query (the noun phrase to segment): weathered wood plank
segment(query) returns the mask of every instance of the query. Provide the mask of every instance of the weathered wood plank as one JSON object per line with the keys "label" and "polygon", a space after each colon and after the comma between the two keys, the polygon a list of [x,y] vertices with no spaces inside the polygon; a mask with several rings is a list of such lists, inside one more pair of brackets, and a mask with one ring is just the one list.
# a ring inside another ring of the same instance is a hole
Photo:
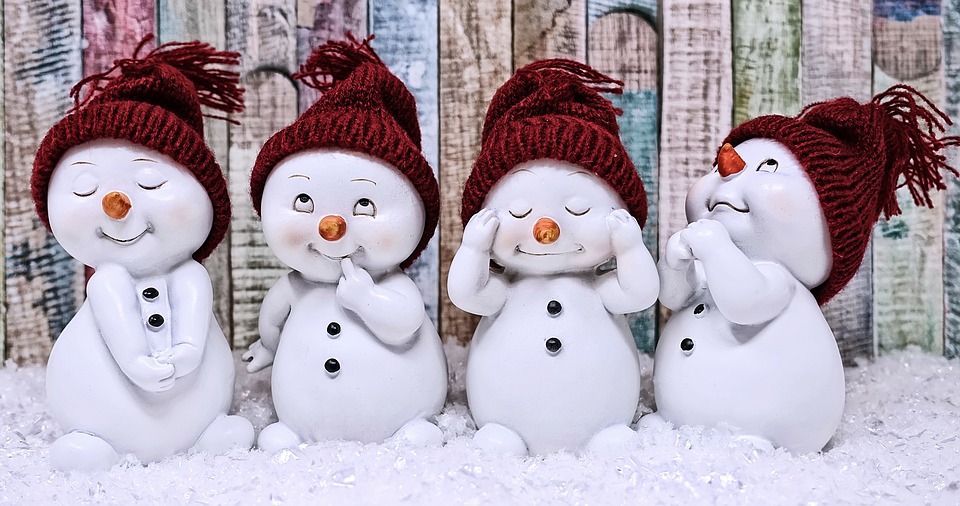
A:
{"label": "weathered wood plank", "polygon": [[737,125],[756,116],[768,114],[795,115],[800,109],[800,84],[801,0],[732,0],[733,32],[734,111],[733,124]]}
{"label": "weathered wood plank", "polygon": [[731,15],[729,2],[714,0],[704,2],[691,0],[663,0],[661,10],[663,55],[662,96],[659,176],[660,202],[659,242],[661,251],[669,237],[687,225],[684,208],[685,196],[691,184],[709,171],[720,142],[731,129],[732,109],[732,93]]}
{"label": "weathered wood plank", "polygon": [[[201,40],[210,44],[219,49],[226,49],[225,28],[226,24],[225,3],[220,1],[176,0],[158,0],[158,37],[160,42]],[[231,272],[229,261],[229,235],[203,263],[210,274],[214,290],[214,313],[229,341],[232,337],[232,303]],[[227,153],[227,123],[220,120],[206,120],[205,125],[205,139],[226,174],[228,166]],[[241,61],[247,56],[243,55]]]}
{"label": "weathered wood plank", "polygon": [[[0,262],[0,365],[6,360],[6,320],[7,316],[6,303],[6,289],[5,262]],[[0,176],[0,249],[5,242],[5,212],[3,204],[4,198],[4,178]],[[0,118],[5,118],[4,111],[4,91],[5,73],[0,72]],[[5,140],[6,128],[1,128],[0,133],[0,153],[5,152]],[[2,156],[0,160],[0,174],[4,174],[6,157]],[[3,26],[3,4],[0,0],[0,26]],[[0,54],[4,54],[4,37],[0,37]]]}
{"label": "weathered wood plank", "polygon": [[[640,173],[648,198],[648,217],[643,229],[645,246],[657,257],[658,191],[657,143],[659,131],[658,106],[658,36],[654,27],[639,14],[641,5],[618,5],[616,10],[601,16],[594,16],[594,5],[591,1],[588,46],[588,63],[598,70],[625,82],[623,95],[609,97],[625,112],[618,120],[621,130],[622,141]],[[656,337],[656,311],[654,307],[642,312],[632,315],[628,319],[639,349],[653,354]],[[631,7],[635,10],[624,10]]]}
{"label": "weathered wood plank", "polygon": [[282,273],[288,270],[273,254],[267,245],[249,196],[249,175],[262,144],[275,132],[293,122],[297,116],[297,90],[288,76],[297,69],[297,28],[295,0],[227,0],[228,47],[244,55],[241,67],[242,83],[246,89],[246,111],[233,117],[241,124],[229,126],[229,184],[234,213],[230,236],[230,259],[233,293],[233,340],[235,347],[244,348],[259,337],[257,322],[261,303],[267,291]]}
{"label": "weathered wood plank", "polygon": [[12,102],[5,105],[4,187],[5,271],[6,287],[6,356],[20,363],[42,363],[47,359],[53,340],[74,315],[82,300],[83,272],[81,266],[67,255],[44,229],[37,218],[30,192],[30,177],[35,151],[45,132],[73,106],[67,92],[81,77],[81,10],[79,2],[63,0],[37,0],[28,2],[5,2],[3,24],[5,37],[4,58],[4,98]]}
{"label": "weathered wood plank", "polygon": [[[297,0],[297,61],[302,64],[309,56],[313,48],[330,40],[342,40],[348,31],[359,38],[366,35],[368,12],[367,0]],[[311,106],[319,97],[319,91],[305,86],[299,86],[300,111],[302,112]]]}
{"label": "weathered wood plank", "polygon": [[[830,2],[815,0],[803,0],[802,80],[802,104],[808,104],[843,96],[850,96],[862,103],[871,98],[872,73],[871,36],[872,0],[838,0]],[[843,291],[821,309],[835,335],[845,364],[853,366],[855,357],[874,356],[875,344],[873,325],[872,247],[870,245],[858,272]]]}
{"label": "weathered wood plank", "polygon": [[514,70],[534,61],[545,58],[564,57],[582,61],[586,59],[586,0],[513,0],[513,60]]}
{"label": "weathered wood plank", "polygon": [[511,74],[511,15],[509,2],[477,2],[473,0],[440,0],[440,51],[439,55],[441,128],[440,133],[440,176],[442,201],[440,230],[441,336],[465,342],[471,338],[478,319],[456,308],[447,297],[446,282],[449,265],[462,239],[462,227],[460,219],[461,196],[463,185],[479,152],[481,128],[486,109],[496,90]]}
{"label": "weathered wood plank", "polygon": [[[936,209],[916,208],[904,188],[898,194],[903,214],[879,225],[874,234],[874,270],[875,322],[879,351],[883,352],[915,344],[926,350],[937,353],[943,353],[943,192],[936,192],[931,196]],[[880,92],[899,81],[912,85],[936,103],[943,104],[942,32],[939,1],[912,2],[908,4],[878,0],[874,4],[873,32],[874,56],[874,93]]]}
{"label": "weathered wood plank", "polygon": [[[945,292],[944,305],[946,309],[945,320],[945,354],[952,359],[960,356],[960,181],[951,177],[946,198],[944,240],[945,255],[944,262],[944,272]],[[943,29],[946,95],[945,111],[955,122],[960,120],[960,0],[946,0],[943,5]],[[949,153],[951,165],[955,167],[960,166],[960,150],[955,149]],[[954,124],[950,131],[950,135],[960,135],[960,124]]]}
{"label": "weathered wood plank", "polygon": [[[130,56],[142,37],[156,31],[156,0],[85,0],[82,7],[83,19],[83,37],[86,43],[83,52],[84,75],[88,75],[101,72],[111,67],[114,59]],[[154,43],[144,49],[151,49]]]}
{"label": "weathered wood plank", "polygon": [[[439,109],[438,40],[437,0],[370,0],[371,30],[377,37],[373,44],[377,52],[393,73],[403,81],[415,98],[421,131],[423,154],[436,173],[439,161]],[[438,319],[439,293],[439,235],[435,234],[428,246],[414,264],[407,271],[417,284],[423,296],[427,312],[435,323]]]}

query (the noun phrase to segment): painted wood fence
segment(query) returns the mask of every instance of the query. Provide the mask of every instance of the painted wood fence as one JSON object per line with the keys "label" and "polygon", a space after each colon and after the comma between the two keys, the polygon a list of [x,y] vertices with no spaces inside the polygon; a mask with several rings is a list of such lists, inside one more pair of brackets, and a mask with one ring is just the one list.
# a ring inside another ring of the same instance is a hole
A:
{"label": "painted wood fence", "polygon": [[[377,35],[374,47],[417,98],[425,156],[438,173],[443,201],[439,233],[411,272],[423,291],[429,312],[447,338],[469,339],[477,320],[453,307],[445,296],[445,276],[462,234],[459,213],[460,190],[478,153],[481,123],[492,95],[517,67],[544,57],[567,57],[581,60],[625,82],[624,95],[611,97],[622,110],[622,138],[646,185],[650,207],[643,240],[654,253],[684,224],[683,201],[688,186],[710,168],[717,145],[734,125],[760,114],[794,114],[805,104],[846,94],[862,101],[898,81],[918,87],[954,117],[960,117],[960,0],[525,0],[3,0],[2,146],[3,178],[0,237],[6,257],[0,268],[0,355],[20,363],[44,362],[54,340],[83,300],[84,269],[62,250],[36,219],[28,185],[34,152],[44,133],[72,106],[67,91],[82,76],[107,68],[115,58],[129,54],[143,34],[156,32],[160,41],[200,39],[244,54],[240,70],[247,93],[247,111],[236,116],[239,126],[208,120],[206,136],[228,176],[235,217],[229,236],[206,264],[214,281],[217,317],[238,348],[257,338],[256,315],[264,293],[283,269],[265,245],[247,195],[248,174],[262,142],[312,104],[318,95],[289,79],[315,45],[348,32]],[[953,180],[948,191],[935,196],[937,210],[917,209],[903,197],[904,215],[877,226],[871,251],[850,286],[825,308],[846,361],[911,344],[955,357],[960,351],[960,183]],[[661,315],[652,309],[629,319],[640,349],[652,352]],[[950,155],[960,165],[960,152]]]}

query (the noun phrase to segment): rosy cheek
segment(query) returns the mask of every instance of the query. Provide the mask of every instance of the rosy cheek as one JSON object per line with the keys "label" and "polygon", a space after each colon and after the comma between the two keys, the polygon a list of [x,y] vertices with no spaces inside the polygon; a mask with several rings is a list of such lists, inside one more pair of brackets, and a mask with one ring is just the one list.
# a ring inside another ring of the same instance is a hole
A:
{"label": "rosy cheek", "polygon": [[280,237],[283,244],[291,248],[300,248],[309,242],[313,236],[304,226],[293,223],[285,223],[280,230]]}

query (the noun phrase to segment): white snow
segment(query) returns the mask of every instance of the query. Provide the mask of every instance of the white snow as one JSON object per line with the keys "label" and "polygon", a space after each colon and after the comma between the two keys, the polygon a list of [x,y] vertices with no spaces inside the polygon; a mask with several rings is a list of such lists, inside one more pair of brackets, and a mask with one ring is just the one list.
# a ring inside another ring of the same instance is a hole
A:
{"label": "white snow", "polygon": [[[449,400],[438,421],[446,440],[444,447],[415,449],[383,444],[362,445],[348,442],[326,442],[275,455],[237,450],[227,455],[186,454],[147,466],[129,460],[107,472],[90,475],[57,473],[49,468],[47,447],[61,432],[44,407],[43,368],[6,365],[0,372],[0,504],[309,504],[326,503],[349,504],[504,504],[508,503],[671,504],[958,504],[960,492],[960,363],[911,349],[890,354],[847,370],[847,404],[840,430],[824,453],[799,457],[780,449],[768,454],[720,429],[689,427],[641,432],[620,454],[579,456],[563,453],[532,459],[483,454],[472,447],[470,438],[475,428],[465,409],[463,374],[466,349],[448,344],[452,378]],[[251,419],[258,430],[274,419],[269,400],[269,369],[251,376],[238,368],[237,405],[241,414]],[[652,359],[643,356],[644,384],[641,411],[650,411]]]}

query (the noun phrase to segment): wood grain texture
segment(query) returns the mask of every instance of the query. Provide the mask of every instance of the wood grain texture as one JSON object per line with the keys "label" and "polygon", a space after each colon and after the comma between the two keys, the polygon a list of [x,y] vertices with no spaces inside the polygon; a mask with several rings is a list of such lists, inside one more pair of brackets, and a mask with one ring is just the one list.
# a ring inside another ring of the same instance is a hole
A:
{"label": "wood grain texture", "polygon": [[[348,31],[358,37],[366,36],[367,32],[368,9],[367,0],[298,0],[296,5],[297,13],[297,62],[304,63],[314,47],[331,40],[342,40]],[[311,106],[319,97],[319,91],[300,85],[300,111],[302,112]]]}
{"label": "wood grain texture", "polygon": [[534,61],[545,58],[565,57],[581,61],[586,60],[586,8],[587,0],[513,0],[513,60],[514,70]]}
{"label": "wood grain texture", "polygon": [[[881,221],[874,234],[874,266],[875,322],[879,351],[883,352],[915,344],[934,353],[943,353],[943,192],[936,192],[932,195],[935,209],[917,208],[912,202],[905,188],[897,193],[904,213],[887,222]],[[923,14],[904,22],[878,16],[882,1],[875,2],[873,25],[874,61],[874,94],[902,81],[916,88],[937,104],[943,104],[942,31],[939,8],[936,15]]]}
{"label": "wood grain texture", "polygon": [[277,259],[267,245],[249,196],[249,175],[261,147],[270,136],[296,119],[298,106],[297,91],[289,76],[297,67],[297,31],[296,4],[294,0],[229,0],[227,4],[228,47],[244,55],[241,67],[242,83],[246,90],[246,111],[233,117],[240,125],[229,125],[229,184],[234,213],[230,234],[230,260],[233,291],[233,341],[236,348],[244,348],[259,338],[258,321],[260,306],[267,291],[288,268]]}
{"label": "wood grain texture", "polygon": [[[955,178],[951,178],[946,196],[944,232],[944,271],[945,291],[944,295],[945,319],[945,355],[951,358],[960,357],[960,182]],[[955,122],[960,120],[960,0],[946,0],[943,5],[942,19],[946,99],[944,103],[945,111]],[[952,166],[960,168],[960,149],[954,149],[948,155]],[[960,135],[960,124],[955,123],[950,130],[950,135]]]}
{"label": "wood grain texture", "polygon": [[[0,363],[4,362],[6,358],[6,321],[7,317],[6,290],[5,262],[0,262]],[[5,243],[5,212],[3,204],[4,196],[4,178],[0,176],[0,248]],[[0,119],[5,118],[4,113],[4,91],[5,73],[0,72]],[[0,129],[0,153],[4,152],[6,128]],[[3,174],[6,166],[6,161],[5,156],[0,158],[0,174]],[[3,2],[0,0],[0,26],[3,26]],[[4,37],[0,37],[0,55],[4,54]]]}
{"label": "wood grain texture", "polygon": [[733,32],[734,126],[754,117],[767,114],[795,115],[800,109],[800,88],[801,0],[732,0]]}
{"label": "wood grain texture", "polygon": [[732,64],[729,3],[721,0],[702,2],[690,0],[663,0],[661,13],[663,54],[662,101],[659,172],[660,204],[659,242],[661,251],[670,236],[687,225],[683,203],[691,184],[711,170],[712,163],[720,142],[731,129],[732,109]]}
{"label": "wood grain texture", "polygon": [[35,151],[45,132],[73,106],[67,92],[81,77],[81,11],[79,2],[62,0],[37,0],[29,2],[4,2],[4,95],[5,103],[4,190],[4,207],[6,299],[6,357],[21,363],[43,363],[47,359],[53,340],[74,315],[82,300],[83,273],[81,266],[67,255],[38,221],[30,193],[30,178]]}
{"label": "wood grain texture", "polygon": [[[156,0],[84,0],[82,8],[83,20],[83,37],[86,43],[83,52],[84,75],[89,75],[101,72],[111,67],[115,59],[130,56],[142,37],[156,31]],[[146,49],[152,48],[155,44],[151,43]]]}
{"label": "wood grain texture", "polygon": [[[872,8],[871,0],[839,0],[831,2],[803,0],[802,62],[801,77],[802,105],[849,95],[862,103],[871,98],[872,73],[871,38]],[[873,330],[873,266],[871,245],[868,249],[858,273],[841,292],[821,309],[835,335],[845,364],[854,366],[856,357],[872,357],[876,351]]]}
{"label": "wood grain texture", "polygon": [[440,331],[443,338],[453,338],[465,342],[471,338],[478,319],[456,308],[447,298],[446,281],[450,263],[461,242],[462,226],[460,219],[461,198],[463,185],[479,152],[481,128],[486,109],[495,91],[511,76],[511,15],[509,2],[477,2],[473,0],[440,0],[440,38],[439,65],[440,81],[440,178],[442,199],[440,233],[440,276],[441,284]]}
{"label": "wood grain texture", "polygon": [[[640,173],[648,198],[648,217],[643,229],[644,244],[657,258],[658,190],[658,162],[657,145],[659,130],[658,105],[658,36],[656,30],[640,13],[640,6],[619,5],[617,9],[603,16],[593,16],[594,10],[591,2],[588,44],[588,63],[598,70],[625,82],[624,94],[609,96],[615,105],[623,110],[623,115],[618,118],[622,141]],[[629,316],[628,320],[639,350],[653,354],[656,340],[656,307]],[[637,10],[625,10],[634,6]]]}
{"label": "wood grain texture", "polygon": [[[219,49],[226,49],[226,20],[225,5],[223,1],[191,0],[158,0],[158,42],[202,40]],[[214,290],[214,313],[228,339],[232,340],[232,302],[231,269],[229,261],[229,235],[203,263],[210,275]],[[227,153],[227,123],[221,120],[206,119],[204,127],[206,141],[226,174],[228,166]]]}
{"label": "wood grain texture", "polygon": [[[378,36],[373,45],[380,56],[394,74],[402,80],[416,99],[417,109],[421,132],[423,154],[436,174],[439,161],[439,99],[438,48],[436,42],[438,38],[437,0],[370,0],[371,22],[370,31]],[[439,235],[435,233],[428,246],[407,272],[417,284],[423,296],[427,313],[437,324],[439,311]]]}

